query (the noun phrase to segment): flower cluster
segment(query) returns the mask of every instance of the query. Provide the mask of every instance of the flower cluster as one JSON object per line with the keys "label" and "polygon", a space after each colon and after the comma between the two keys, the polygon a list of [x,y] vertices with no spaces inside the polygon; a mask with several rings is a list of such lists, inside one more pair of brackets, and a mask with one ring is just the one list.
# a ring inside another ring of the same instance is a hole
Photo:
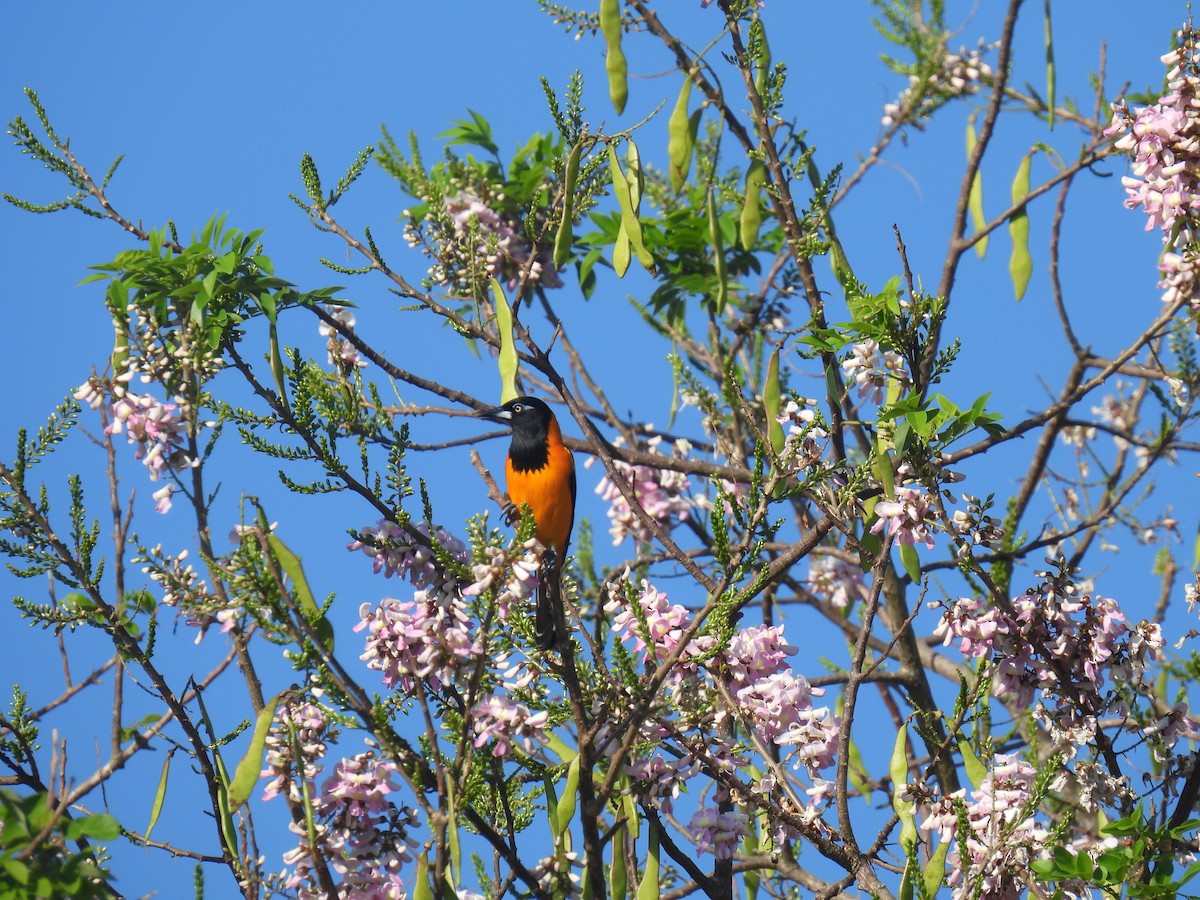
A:
{"label": "flower cluster", "polygon": [[[241,605],[227,606],[215,595],[210,593],[207,583],[199,577],[194,567],[188,562],[189,552],[186,548],[175,556],[164,552],[160,544],[148,549],[143,548],[133,559],[134,563],[142,565],[142,573],[161,586],[163,591],[162,600],[164,605],[177,608],[184,615],[187,626],[205,627],[215,619],[222,623],[222,632],[231,630],[242,611]],[[197,634],[196,643],[200,643],[204,635],[203,629]]]}
{"label": "flower cluster", "polygon": [[1175,49],[1161,58],[1168,69],[1167,93],[1153,104],[1132,112],[1123,99],[1113,104],[1113,119],[1105,134],[1116,139],[1114,147],[1130,154],[1133,159],[1131,174],[1121,179],[1128,195],[1124,205],[1132,209],[1141,207],[1147,217],[1146,230],[1160,229],[1167,249],[1159,265],[1164,302],[1173,302],[1187,297],[1195,308],[1200,305],[1195,286],[1196,253],[1188,247],[1197,236],[1196,226],[1200,209],[1200,38],[1189,22],[1182,25]]}
{"label": "flower cluster", "polygon": [[972,51],[961,47],[959,54],[948,53],[941,58],[938,71],[928,76],[910,75],[909,84],[896,101],[885,105],[882,123],[886,128],[898,123],[910,122],[921,129],[923,121],[949,99],[978,93],[982,83],[992,77],[992,69],[983,59],[983,55],[989,48],[981,41],[980,46]]}
{"label": "flower cluster", "polygon": [[812,465],[822,458],[829,435],[817,410],[817,401],[799,397],[788,400],[777,419],[780,425],[786,426],[785,444],[780,456],[793,471],[799,471]]}
{"label": "flower cluster", "polygon": [[274,721],[265,740],[264,768],[260,777],[270,778],[261,800],[268,801],[281,794],[286,794],[291,801],[302,801],[303,793],[296,779],[297,763],[295,749],[299,747],[302,770],[299,775],[303,782],[313,784],[324,767],[322,763],[327,747],[325,741],[328,725],[324,709],[309,701],[293,701],[281,705],[276,711]]}
{"label": "flower cluster", "polygon": [[[149,394],[134,394],[124,386],[134,376],[131,368],[113,383],[93,375],[73,393],[74,398],[96,409],[107,403],[108,423],[105,428],[107,434],[125,434],[127,441],[135,446],[135,458],[146,466],[151,482],[157,481],[165,474],[182,470],[193,465],[185,450],[188,426],[186,403],[178,396],[171,402],[162,401]],[[175,484],[168,483],[153,494],[159,514],[170,510]]]}
{"label": "flower cluster", "polygon": [[861,567],[834,555],[821,553],[811,555],[810,560],[808,582],[809,589],[815,594],[839,608],[845,608],[856,598],[863,598],[867,595]]}
{"label": "flower cluster", "polygon": [[931,550],[935,545],[930,528],[935,524],[934,511],[930,504],[928,495],[915,487],[901,487],[896,489],[896,499],[877,501],[874,512],[878,519],[870,529],[873,534],[881,534],[886,529],[887,534],[895,536],[900,543],[912,545],[921,543]]}
{"label": "flower cluster", "polygon": [[834,765],[840,721],[827,706],[814,708],[812,698],[824,695],[824,688],[813,688],[804,677],[787,667],[737,689],[734,696],[739,708],[747,717],[761,740],[794,750],[790,751],[794,768],[805,767],[814,779],[820,780],[818,770]]}
{"label": "flower cluster", "polygon": [[[664,661],[681,642],[685,633],[692,624],[691,614],[682,606],[668,603],[667,594],[658,590],[647,580],[643,578],[638,596],[631,602],[627,596],[624,583],[610,583],[606,586],[612,599],[605,607],[606,612],[616,614],[612,621],[613,633],[624,642],[633,641],[633,652],[642,652],[644,661],[652,659],[656,662]],[[694,669],[691,661],[711,650],[713,645],[712,637],[703,636],[692,639],[680,656],[673,673],[674,678],[682,678],[686,672]]]}
{"label": "flower cluster", "polygon": [[396,767],[388,760],[377,759],[369,752],[339,762],[314,804],[316,847],[312,847],[305,821],[290,823],[289,828],[300,837],[299,846],[284,856],[284,863],[295,868],[283,884],[303,899],[326,896],[317,890],[313,873],[314,855],[321,856],[341,878],[340,890],[343,896],[388,898],[405,897],[401,872],[403,864],[412,860],[416,843],[408,834],[415,822],[415,810],[397,809],[387,798],[398,786],[395,782]]}
{"label": "flower cluster", "polygon": [[[1160,657],[1164,641],[1159,625],[1145,621],[1130,629],[1114,600],[1082,592],[1061,567],[1056,573],[1041,572],[1044,582],[1006,604],[985,607],[979,599],[961,598],[947,609],[935,633],[944,636],[944,644],[958,638],[961,652],[970,657],[993,659],[993,693],[1018,707],[1029,707],[1067,754],[1094,739],[1102,714],[1123,715],[1127,699],[1122,691],[1143,682],[1151,661]],[[1177,735],[1191,733],[1196,726],[1182,713],[1162,725],[1162,741],[1171,745]]]}
{"label": "flower cluster", "polygon": [[452,681],[457,671],[481,652],[481,647],[473,636],[475,625],[468,616],[464,602],[457,596],[440,596],[428,591],[417,591],[410,602],[385,597],[376,608],[365,602],[360,609],[360,621],[354,628],[354,632],[367,631],[364,653],[359,657],[369,668],[383,671],[383,684],[409,692],[414,688],[414,679],[426,680],[435,691]]}
{"label": "flower cluster", "polygon": [[[376,525],[363,527],[357,538],[347,545],[348,550],[362,552],[373,558],[374,573],[384,572],[385,577],[397,576],[407,579],[414,587],[445,596],[457,595],[457,580],[438,564],[434,544],[456,561],[464,564],[469,560],[466,545],[440,526],[435,530],[426,522],[421,522],[409,529],[382,518]],[[428,539],[428,543],[420,542],[413,537],[412,530]]]}
{"label": "flower cluster", "polygon": [[[677,523],[688,519],[698,502],[689,495],[690,482],[685,474],[665,468],[616,461],[615,466],[632,488],[639,504],[647,514],[668,529]],[[622,493],[605,474],[595,490],[609,506],[610,532],[613,538],[613,546],[618,546],[631,535],[636,541],[649,542],[653,536],[649,528],[635,514]],[[681,439],[672,444],[672,456],[677,459],[685,459],[691,449],[690,443]],[[651,453],[660,453],[657,448],[663,443],[662,437],[656,435],[646,442]]]}
{"label": "flower cluster", "polygon": [[849,357],[841,363],[844,376],[856,385],[859,398],[878,405],[883,401],[889,380],[907,384],[909,379],[903,358],[894,350],[882,350],[876,341],[868,339],[853,346]]}
{"label": "flower cluster", "polygon": [[[319,334],[327,339],[326,343],[328,362],[342,372],[347,374],[355,369],[367,366],[367,362],[348,340],[342,337],[337,328],[323,321],[318,326]],[[353,330],[356,324],[356,317],[350,309],[339,305],[329,305],[326,310],[337,323],[347,329]]]}
{"label": "flower cluster", "polygon": [[700,770],[698,762],[691,756],[682,758],[668,757],[656,752],[649,756],[631,759],[626,767],[638,798],[649,803],[670,816],[673,812],[673,800],[677,798],[686,785]]}
{"label": "flower cluster", "polygon": [[[1013,755],[997,754],[994,766],[966,804],[964,790],[938,800],[923,818],[920,828],[928,832],[939,832],[940,842],[951,844],[947,862],[950,873],[948,881],[955,898],[980,896],[1003,898],[1020,896],[1025,883],[1019,877],[1045,849],[1049,833],[1034,815],[1036,771],[1033,766]],[[955,800],[964,802],[967,822],[970,826],[963,842],[958,834],[959,821]],[[965,843],[968,859],[961,859],[959,848]]]}
{"label": "flower cluster", "polygon": [[561,287],[563,283],[556,270],[549,249],[542,248],[531,260],[531,244],[524,236],[524,224],[518,211],[505,209],[505,193],[497,192],[469,172],[457,180],[460,189],[437,200],[431,196],[422,198],[429,206],[421,218],[406,209],[405,239],[411,247],[420,247],[437,260],[429,269],[428,282],[472,294],[479,289],[481,278],[490,276],[506,282],[510,289],[515,287],[528,275],[528,281],[549,288]]}
{"label": "flower cluster", "polygon": [[987,511],[990,507],[989,503],[969,494],[963,493],[962,500],[968,505],[965,510],[959,509],[954,512],[952,519],[953,532],[962,538],[957,553],[961,559],[970,555],[975,546],[995,546],[1003,540],[1004,530]]}
{"label": "flower cluster", "polygon": [[710,852],[717,859],[730,859],[736,854],[739,842],[746,833],[747,817],[741,812],[724,812],[712,807],[703,807],[694,814],[689,824],[688,829],[699,853]]}
{"label": "flower cluster", "polygon": [[544,710],[534,713],[525,705],[504,696],[493,694],[480,701],[472,710],[476,735],[474,747],[478,749],[494,739],[493,756],[502,757],[510,755],[514,745],[519,743],[527,755],[535,753],[535,743],[539,744],[545,741],[544,729],[548,720],[548,713]]}
{"label": "flower cluster", "polygon": [[482,552],[487,560],[472,566],[474,582],[462,590],[464,596],[479,596],[497,584],[502,585],[496,599],[498,613],[502,620],[507,620],[513,607],[520,608],[533,594],[540,582],[539,577],[542,547],[535,539],[529,539],[517,547],[514,551],[492,546],[485,547]]}

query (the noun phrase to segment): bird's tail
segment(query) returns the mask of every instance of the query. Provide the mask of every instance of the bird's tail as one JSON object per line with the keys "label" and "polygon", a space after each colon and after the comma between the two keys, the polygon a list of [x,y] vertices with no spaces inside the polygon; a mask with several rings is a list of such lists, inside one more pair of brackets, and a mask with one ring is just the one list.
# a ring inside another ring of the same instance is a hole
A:
{"label": "bird's tail", "polygon": [[536,590],[536,605],[534,626],[536,645],[539,650],[547,651],[561,646],[565,637],[565,623],[562,593],[562,573],[561,564],[556,554],[551,551],[543,560],[539,574],[540,582]]}

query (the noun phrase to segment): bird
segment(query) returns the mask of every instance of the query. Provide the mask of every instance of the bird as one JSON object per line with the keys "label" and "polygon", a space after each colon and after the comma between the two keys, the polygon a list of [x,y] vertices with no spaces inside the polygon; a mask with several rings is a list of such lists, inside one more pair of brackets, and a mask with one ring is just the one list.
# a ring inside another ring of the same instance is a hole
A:
{"label": "bird", "polygon": [[536,593],[535,631],[536,647],[544,651],[560,647],[565,636],[560,629],[566,627],[563,613],[561,575],[572,532],[577,488],[573,453],[563,444],[560,427],[550,407],[540,399],[522,395],[498,407],[477,412],[476,416],[509,425],[512,438],[506,461],[506,488],[512,507],[508,512],[510,522],[517,517],[523,504],[528,505],[535,523],[537,540],[554,555],[543,561]]}

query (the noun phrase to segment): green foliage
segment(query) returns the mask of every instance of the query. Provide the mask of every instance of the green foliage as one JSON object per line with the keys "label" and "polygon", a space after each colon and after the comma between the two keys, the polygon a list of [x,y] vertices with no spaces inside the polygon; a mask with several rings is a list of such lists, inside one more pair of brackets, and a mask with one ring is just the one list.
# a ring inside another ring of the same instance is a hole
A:
{"label": "green foliage", "polygon": [[108,883],[110,876],[103,863],[104,850],[88,842],[110,842],[120,836],[121,828],[111,815],[104,813],[72,818],[62,809],[55,809],[46,793],[20,794],[12,789],[0,787],[0,898],[107,898],[115,895]]}
{"label": "green foliage", "polygon": [[[191,355],[201,370],[200,356],[217,351],[241,339],[243,323],[259,314],[273,323],[280,309],[329,302],[341,288],[331,287],[300,293],[292,284],[273,275],[273,263],[263,252],[260,230],[245,232],[226,227],[223,214],[210,219],[187,246],[178,246],[160,231],[150,233],[147,247],[123,251],[110,263],[91,267],[97,272],[84,282],[107,278],[119,285],[129,302],[144,314],[161,339],[165,353]],[[177,374],[164,370],[160,375],[169,393],[186,392]],[[190,325],[194,325],[203,337],[203,344],[190,343]],[[134,322],[125,323],[132,332]]]}
{"label": "green foliage", "polygon": [[1162,823],[1147,815],[1140,803],[1130,814],[1101,828],[1101,834],[1117,841],[1093,859],[1088,854],[1072,852],[1062,847],[1055,848],[1052,859],[1034,860],[1032,867],[1039,881],[1055,884],[1078,882],[1094,886],[1109,895],[1143,898],[1164,898],[1181,896],[1183,886],[1200,873],[1200,863],[1191,863],[1180,870],[1179,858],[1188,842],[1188,838],[1200,825],[1200,820],[1191,820],[1175,825]]}

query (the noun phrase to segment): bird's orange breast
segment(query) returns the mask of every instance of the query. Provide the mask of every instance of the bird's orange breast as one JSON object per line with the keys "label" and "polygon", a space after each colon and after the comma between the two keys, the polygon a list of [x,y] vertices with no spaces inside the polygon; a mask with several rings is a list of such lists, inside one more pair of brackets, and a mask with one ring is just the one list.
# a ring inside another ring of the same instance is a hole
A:
{"label": "bird's orange breast", "polygon": [[575,489],[574,460],[570,450],[563,445],[557,423],[552,422],[549,435],[547,461],[542,467],[534,469],[516,469],[510,457],[506,465],[506,478],[509,497],[517,507],[527,503],[532,513],[536,524],[536,537],[544,546],[554,549],[560,556],[564,555],[570,538],[574,515]]}

